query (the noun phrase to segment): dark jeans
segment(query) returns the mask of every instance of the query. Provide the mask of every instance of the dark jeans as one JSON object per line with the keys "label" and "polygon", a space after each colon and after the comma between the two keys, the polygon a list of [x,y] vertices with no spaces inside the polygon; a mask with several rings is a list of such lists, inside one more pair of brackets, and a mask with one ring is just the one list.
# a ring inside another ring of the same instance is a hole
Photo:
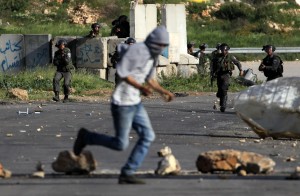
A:
{"label": "dark jeans", "polygon": [[227,72],[222,72],[224,73],[219,73],[217,76],[217,86],[218,88],[217,97],[220,98],[220,106],[226,108],[227,94],[230,84],[230,82],[231,74]]}
{"label": "dark jeans", "polygon": [[60,81],[63,77],[64,79],[63,87],[64,89],[64,95],[69,95],[70,91],[71,78],[72,76],[71,72],[59,72],[58,70],[55,74],[54,78],[53,79],[53,91],[55,92],[59,92],[60,90]]}

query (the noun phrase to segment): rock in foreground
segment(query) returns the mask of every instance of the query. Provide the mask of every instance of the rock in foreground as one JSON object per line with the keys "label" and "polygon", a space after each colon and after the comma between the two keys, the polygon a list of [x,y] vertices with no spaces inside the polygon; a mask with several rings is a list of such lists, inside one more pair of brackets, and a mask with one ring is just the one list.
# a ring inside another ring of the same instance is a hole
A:
{"label": "rock in foreground", "polygon": [[300,138],[300,77],[289,77],[285,78],[279,78],[259,85],[253,86],[239,93],[234,102],[234,107],[238,116],[248,124],[253,130],[256,133],[262,138],[268,137],[279,138]]}
{"label": "rock in foreground", "polygon": [[251,173],[255,174],[262,173],[268,173],[272,171],[275,165],[274,161],[268,157],[255,153],[251,152],[239,151],[230,149],[228,150],[224,150],[210,151],[200,154],[197,159],[196,164],[198,171],[205,173],[210,172],[212,173],[218,171],[229,171],[235,173],[243,170],[247,173]]}
{"label": "rock in foreground", "polygon": [[78,156],[76,156],[73,152],[69,151],[63,151],[61,152],[60,152],[55,162],[52,163],[52,167],[54,171],[58,172],[62,172],[68,174],[87,174],[96,169],[97,164],[91,152],[89,151],[84,151]]}

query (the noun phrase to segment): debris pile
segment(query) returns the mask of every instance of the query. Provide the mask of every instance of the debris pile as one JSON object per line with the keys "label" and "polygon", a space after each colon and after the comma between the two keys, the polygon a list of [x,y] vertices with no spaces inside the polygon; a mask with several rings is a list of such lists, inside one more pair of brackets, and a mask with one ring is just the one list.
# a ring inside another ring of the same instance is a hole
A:
{"label": "debris pile", "polygon": [[200,154],[197,159],[196,164],[198,171],[205,173],[211,172],[212,173],[219,171],[223,171],[237,173],[240,175],[246,175],[250,173],[255,174],[264,173],[268,173],[272,172],[275,165],[275,162],[270,158],[256,153],[243,151],[239,151],[230,149],[226,150],[210,151]]}
{"label": "debris pile", "polygon": [[89,24],[97,22],[97,21],[100,16],[100,15],[99,11],[91,9],[84,3],[83,4],[73,7],[68,8],[67,11],[68,14],[71,19],[70,20],[71,23],[78,24]]}

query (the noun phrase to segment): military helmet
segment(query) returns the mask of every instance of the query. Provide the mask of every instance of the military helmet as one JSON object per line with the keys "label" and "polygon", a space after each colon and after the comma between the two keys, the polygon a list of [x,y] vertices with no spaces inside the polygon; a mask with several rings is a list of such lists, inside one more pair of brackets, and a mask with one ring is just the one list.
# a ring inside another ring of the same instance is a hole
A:
{"label": "military helmet", "polygon": [[264,45],[262,49],[262,51],[264,51],[270,48],[272,48],[273,53],[276,49],[277,48],[273,45]]}
{"label": "military helmet", "polygon": [[194,47],[195,43],[192,41],[187,44],[187,48],[191,48]]}
{"label": "military helmet", "polygon": [[132,44],[136,43],[136,40],[134,38],[130,37],[124,42],[127,44]]}
{"label": "military helmet", "polygon": [[226,51],[230,50],[230,48],[228,44],[224,43],[222,43],[219,47],[220,50],[222,51]]}
{"label": "military helmet", "polygon": [[67,41],[65,39],[61,39],[57,41],[55,45],[57,47],[58,47],[63,44],[64,45],[66,46],[67,45]]}
{"label": "military helmet", "polygon": [[201,43],[203,44],[199,45],[199,48],[202,50],[208,47],[209,46],[205,43]]}
{"label": "military helmet", "polygon": [[96,27],[100,28],[101,27],[99,23],[93,23],[91,26],[92,29],[95,29]]}

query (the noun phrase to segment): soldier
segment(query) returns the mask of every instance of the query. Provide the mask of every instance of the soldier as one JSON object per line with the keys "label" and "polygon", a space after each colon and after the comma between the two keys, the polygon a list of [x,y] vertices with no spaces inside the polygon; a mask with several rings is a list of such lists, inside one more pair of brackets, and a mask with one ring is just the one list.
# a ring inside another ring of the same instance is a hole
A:
{"label": "soldier", "polygon": [[230,78],[235,67],[235,65],[237,66],[240,72],[239,75],[242,76],[243,72],[242,67],[239,61],[232,55],[228,52],[230,48],[226,43],[222,43],[219,48],[220,48],[221,53],[217,59],[217,67],[214,68],[213,72],[216,73],[218,90],[216,96],[221,99],[220,100],[220,110],[221,112],[225,112],[227,99],[227,92],[229,88],[230,82]]}
{"label": "soldier", "polygon": [[85,37],[92,38],[99,37],[101,36],[100,32],[100,28],[101,28],[100,24],[96,23],[94,23],[91,25],[91,29],[92,29],[88,35]]}
{"label": "soldier", "polygon": [[193,52],[195,44],[194,42],[189,42],[187,45],[187,53],[193,56],[194,56],[195,53]]}
{"label": "soldier", "polygon": [[112,23],[113,27],[111,33],[111,35],[115,35],[119,38],[125,38],[130,36],[130,25],[128,21],[128,17],[125,15],[120,15],[118,19],[113,21]]}
{"label": "soldier", "polygon": [[57,68],[55,75],[53,79],[53,90],[55,94],[53,98],[54,101],[59,101],[60,84],[60,80],[64,77],[64,86],[63,84],[64,92],[64,101],[62,102],[68,102],[69,100],[70,87],[71,79],[72,76],[71,71],[74,70],[74,66],[73,66],[71,57],[71,53],[70,49],[66,47],[67,43],[65,39],[60,39],[55,46],[59,49],[55,52],[54,56],[53,63]]}
{"label": "soldier", "polygon": [[217,65],[218,57],[219,57],[221,53],[220,48],[221,43],[217,43],[216,47],[216,51],[215,49],[211,54],[210,70],[211,84],[211,89],[213,86],[213,81],[216,77],[216,73],[214,71],[218,70],[217,69]]}
{"label": "soldier", "polygon": [[267,81],[269,81],[275,79],[279,77],[283,77],[282,72],[283,74],[283,63],[280,57],[279,56],[274,54],[275,49],[276,50],[275,46],[271,45],[265,45],[264,47],[263,45],[262,51],[264,51],[268,54],[267,55],[263,60],[258,69],[260,70],[258,71],[263,71],[265,76],[267,77]]}
{"label": "soldier", "polygon": [[209,60],[209,59],[205,53],[205,49],[209,46],[205,43],[204,43],[199,46],[200,51],[199,49],[199,51],[195,53],[195,57],[198,57],[199,59],[199,65],[198,63],[197,68],[198,74],[202,75],[206,75],[208,72],[209,66],[208,68]]}
{"label": "soldier", "polygon": [[[117,63],[121,60],[122,55],[124,54],[128,47],[129,46],[134,44],[136,43],[136,40],[133,38],[129,37],[125,42],[128,46],[123,46],[125,45],[123,44],[121,44],[117,46],[115,51],[111,57],[111,62],[113,66],[113,68],[116,68]],[[121,80],[116,71],[115,76],[115,86],[117,86],[117,85]]]}

